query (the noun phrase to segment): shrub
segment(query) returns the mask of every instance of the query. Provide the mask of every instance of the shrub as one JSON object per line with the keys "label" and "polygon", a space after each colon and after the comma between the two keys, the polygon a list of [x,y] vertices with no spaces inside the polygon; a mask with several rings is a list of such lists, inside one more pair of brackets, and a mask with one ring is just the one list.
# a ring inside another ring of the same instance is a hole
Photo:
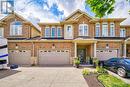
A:
{"label": "shrub", "polygon": [[74,63],[78,69],[80,62],[79,58],[75,58],[74,61]]}
{"label": "shrub", "polygon": [[93,62],[94,66],[95,67],[99,66],[99,62],[98,58],[93,58]]}
{"label": "shrub", "polygon": [[90,71],[87,69],[83,69],[82,74],[85,76],[90,74]]}
{"label": "shrub", "polygon": [[107,70],[102,67],[97,66],[96,69],[97,73],[102,74],[107,74],[108,73]]}

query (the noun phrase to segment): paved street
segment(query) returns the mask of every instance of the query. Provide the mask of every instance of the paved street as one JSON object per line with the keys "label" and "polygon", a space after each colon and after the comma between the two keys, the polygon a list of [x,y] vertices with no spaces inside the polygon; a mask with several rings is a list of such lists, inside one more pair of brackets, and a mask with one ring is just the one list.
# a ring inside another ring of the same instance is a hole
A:
{"label": "paved street", "polygon": [[84,79],[81,72],[81,69],[77,69],[72,67],[21,67],[15,70],[1,70],[0,73],[0,87],[88,87],[87,84]]}

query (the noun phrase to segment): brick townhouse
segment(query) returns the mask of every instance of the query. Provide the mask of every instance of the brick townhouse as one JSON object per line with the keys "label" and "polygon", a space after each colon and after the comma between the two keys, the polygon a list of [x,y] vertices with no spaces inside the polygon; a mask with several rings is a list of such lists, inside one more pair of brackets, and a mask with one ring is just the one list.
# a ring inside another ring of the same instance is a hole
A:
{"label": "brick townhouse", "polygon": [[64,20],[57,23],[38,23],[37,25],[29,21],[18,14],[14,13],[15,14],[10,14],[2,19],[0,21],[0,37],[3,37],[8,39],[9,61],[10,64],[29,65],[33,64],[40,65],[57,65],[72,64],[74,58],[78,57],[81,59],[81,63],[83,64],[87,62],[89,57],[99,58],[101,60],[105,60],[112,57],[130,57],[130,42],[129,38],[130,34],[130,25],[120,25],[120,23],[124,21],[126,18],[102,18],[100,19],[91,17],[86,13],[80,10],[76,10],[66,18]]}

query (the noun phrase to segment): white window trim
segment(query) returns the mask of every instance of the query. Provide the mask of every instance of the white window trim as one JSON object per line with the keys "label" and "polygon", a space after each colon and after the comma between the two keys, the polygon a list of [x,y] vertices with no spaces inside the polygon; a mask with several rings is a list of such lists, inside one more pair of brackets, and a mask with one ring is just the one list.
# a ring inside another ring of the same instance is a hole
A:
{"label": "white window trim", "polygon": [[82,27],[83,25],[83,34],[84,32],[84,26],[87,26],[87,31],[86,35],[85,34],[81,35],[79,34],[81,33],[77,33],[80,35],[78,36],[89,36],[89,28],[88,24],[79,24],[79,27],[78,32],[80,32],[79,30],[81,25]]}
{"label": "white window trim", "polygon": [[1,27],[0,28],[2,31],[2,35],[0,37],[4,37],[4,29],[5,28]]}
{"label": "white window trim", "polygon": [[55,34],[57,34],[57,28],[54,26],[52,26],[51,29],[51,37],[57,37],[57,35],[52,36],[52,28],[55,28],[56,32]]}
{"label": "white window trim", "polygon": [[[57,33],[57,37],[62,37],[62,27],[61,27],[57,27],[56,29]],[[60,30],[61,36],[58,36],[58,29],[60,28],[61,32]]]}
{"label": "white window trim", "polygon": [[45,36],[46,37],[50,37],[51,35],[51,30],[50,32],[50,36],[47,36],[46,31],[48,29],[50,29],[50,27],[45,27],[45,34],[44,32]]}
{"label": "white window trim", "polygon": [[[115,23],[114,22],[110,22],[110,35],[111,37],[115,37]],[[114,31],[114,35],[111,34],[111,24],[113,24]]]}
{"label": "white window trim", "polygon": [[[12,23],[19,22],[22,24],[21,21],[14,21],[10,23],[10,36],[20,36],[24,33],[22,33],[23,30],[22,29],[20,34],[15,35],[13,31],[15,29],[12,28],[14,24]],[[20,26],[23,28],[23,25]],[[12,31],[12,29],[13,29],[13,30]],[[18,31],[17,32],[18,34]]]}
{"label": "white window trim", "polygon": [[[101,28],[100,27],[100,23],[99,22],[95,24],[95,35],[96,37],[100,37],[101,33],[100,35]],[[97,25],[99,25],[99,36],[96,35],[97,31],[96,33],[97,29]]]}
{"label": "white window trim", "polygon": [[103,36],[103,25],[106,24],[107,24],[107,32],[108,30],[108,23],[107,22],[103,22],[102,25],[102,35],[100,36],[104,37],[108,37],[108,31],[106,36]]}
{"label": "white window trim", "polygon": [[[73,39],[73,25],[69,24],[65,25],[64,29],[65,27],[64,32],[64,38],[67,39]],[[70,26],[72,31],[71,34],[68,34],[68,30],[67,32],[68,26]]]}
{"label": "white window trim", "polygon": [[[120,31],[120,37],[127,37],[126,36],[126,29],[125,28],[121,28]],[[121,35],[121,30],[125,30],[125,33],[124,31],[122,36]]]}

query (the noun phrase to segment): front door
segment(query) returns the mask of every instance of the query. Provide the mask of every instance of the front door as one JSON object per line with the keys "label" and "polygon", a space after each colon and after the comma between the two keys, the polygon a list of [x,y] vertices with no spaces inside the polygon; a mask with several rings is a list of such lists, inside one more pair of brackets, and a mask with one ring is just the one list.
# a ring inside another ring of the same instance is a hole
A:
{"label": "front door", "polygon": [[86,62],[86,49],[78,49],[78,55],[77,55],[80,60],[81,64],[87,63]]}

